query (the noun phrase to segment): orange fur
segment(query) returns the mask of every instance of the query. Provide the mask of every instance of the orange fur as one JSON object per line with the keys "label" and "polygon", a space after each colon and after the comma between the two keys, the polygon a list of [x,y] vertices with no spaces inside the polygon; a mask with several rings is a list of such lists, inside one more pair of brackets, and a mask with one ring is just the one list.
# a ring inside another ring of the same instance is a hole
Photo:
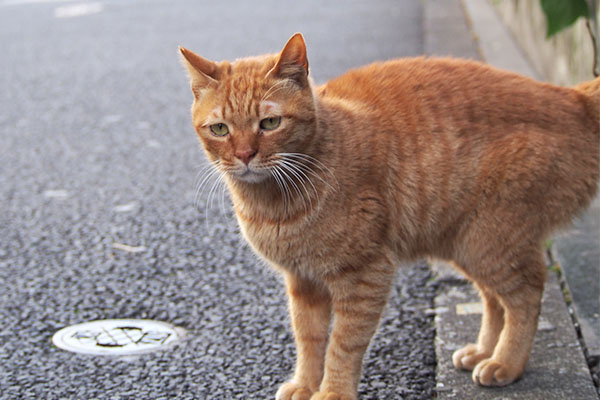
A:
{"label": "orange fur", "polygon": [[[376,63],[349,72],[317,88],[308,77],[308,61],[302,35],[295,34],[280,53],[216,64],[182,48],[184,65],[188,68],[195,99],[192,109],[193,122],[208,157],[224,174],[242,233],[256,252],[285,275],[298,354],[295,376],[278,391],[277,399],[355,399],[363,357],[383,311],[398,262],[429,256],[451,261],[479,287],[485,305],[479,341],[456,352],[453,357],[456,368],[473,370],[473,379],[481,385],[505,385],[520,377],[526,365],[536,329],[546,271],[540,246],[551,230],[570,221],[595,195],[599,174],[599,129],[600,79],[572,89],[542,83],[472,61],[420,57]],[[275,129],[261,129],[264,119],[282,117]],[[225,124],[229,130],[225,136],[214,135],[215,124]]]}

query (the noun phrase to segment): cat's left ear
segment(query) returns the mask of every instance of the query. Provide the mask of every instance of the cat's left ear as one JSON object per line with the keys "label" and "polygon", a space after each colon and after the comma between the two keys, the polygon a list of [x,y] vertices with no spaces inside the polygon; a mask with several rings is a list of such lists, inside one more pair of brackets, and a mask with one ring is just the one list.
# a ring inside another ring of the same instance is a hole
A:
{"label": "cat's left ear", "polygon": [[200,56],[195,53],[180,46],[179,49],[182,56],[182,64],[187,68],[191,82],[191,88],[197,100],[200,98],[202,90],[217,86],[218,82],[217,78],[218,70],[217,64]]}
{"label": "cat's left ear", "polygon": [[282,79],[291,79],[302,86],[308,84],[308,79],[309,68],[306,49],[306,45],[301,33],[295,33],[288,41],[281,52],[275,66],[266,74],[272,76]]}

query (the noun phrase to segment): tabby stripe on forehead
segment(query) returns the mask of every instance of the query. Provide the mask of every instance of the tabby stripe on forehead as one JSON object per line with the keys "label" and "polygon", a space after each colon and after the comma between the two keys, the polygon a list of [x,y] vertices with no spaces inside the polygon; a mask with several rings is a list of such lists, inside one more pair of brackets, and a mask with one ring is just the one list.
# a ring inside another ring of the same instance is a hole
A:
{"label": "tabby stripe on forehead", "polygon": [[260,116],[260,108],[261,102],[258,102],[258,101],[254,103],[255,113],[255,115]]}
{"label": "tabby stripe on forehead", "polygon": [[258,98],[259,87],[258,86],[255,81],[253,81],[252,90],[252,95],[250,100],[248,103],[248,114],[250,115],[252,111],[252,105],[254,105],[255,116],[259,116],[260,115],[259,108],[259,102],[254,100]]}
{"label": "tabby stripe on forehead", "polygon": [[246,109],[246,113],[250,116],[252,112],[252,106],[254,97],[255,99],[256,93],[256,85],[252,84],[252,86],[248,92],[249,93],[251,93],[251,95],[247,97],[246,102],[247,100]]}
{"label": "tabby stripe on forehead", "polygon": [[223,110],[223,115],[224,119],[227,119],[227,111],[228,107],[231,112],[231,114],[235,114],[233,104],[231,98],[231,89],[230,85],[227,85],[226,88],[225,98],[226,100],[226,105]]}
{"label": "tabby stripe on forehead", "polygon": [[[251,94],[249,99],[248,100],[248,115],[252,115],[253,110],[254,112],[254,107],[252,107],[256,101],[258,97],[258,85],[253,80],[252,85],[252,94]],[[254,114],[254,116],[258,116],[260,114]]]}

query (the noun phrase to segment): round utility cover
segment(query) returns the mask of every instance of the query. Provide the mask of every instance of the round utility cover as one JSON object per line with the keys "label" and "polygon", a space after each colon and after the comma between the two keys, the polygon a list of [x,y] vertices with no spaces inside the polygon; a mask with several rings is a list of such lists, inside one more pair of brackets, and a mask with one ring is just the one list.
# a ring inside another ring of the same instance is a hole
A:
{"label": "round utility cover", "polygon": [[154,351],[168,346],[182,339],[185,335],[185,330],[164,322],[149,320],[123,319],[112,319],[108,320],[98,320],[70,326],[60,330],[53,335],[52,341],[59,348],[73,352],[98,355],[127,355]]}

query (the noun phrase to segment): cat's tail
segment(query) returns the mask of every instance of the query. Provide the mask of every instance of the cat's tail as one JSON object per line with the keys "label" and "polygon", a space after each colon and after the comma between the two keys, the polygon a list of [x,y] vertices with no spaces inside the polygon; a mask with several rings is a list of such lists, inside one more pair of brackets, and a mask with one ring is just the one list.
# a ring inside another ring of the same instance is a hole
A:
{"label": "cat's tail", "polygon": [[588,112],[594,119],[596,123],[600,125],[600,77],[598,77],[593,80],[581,83],[575,87],[576,90],[585,95]]}

